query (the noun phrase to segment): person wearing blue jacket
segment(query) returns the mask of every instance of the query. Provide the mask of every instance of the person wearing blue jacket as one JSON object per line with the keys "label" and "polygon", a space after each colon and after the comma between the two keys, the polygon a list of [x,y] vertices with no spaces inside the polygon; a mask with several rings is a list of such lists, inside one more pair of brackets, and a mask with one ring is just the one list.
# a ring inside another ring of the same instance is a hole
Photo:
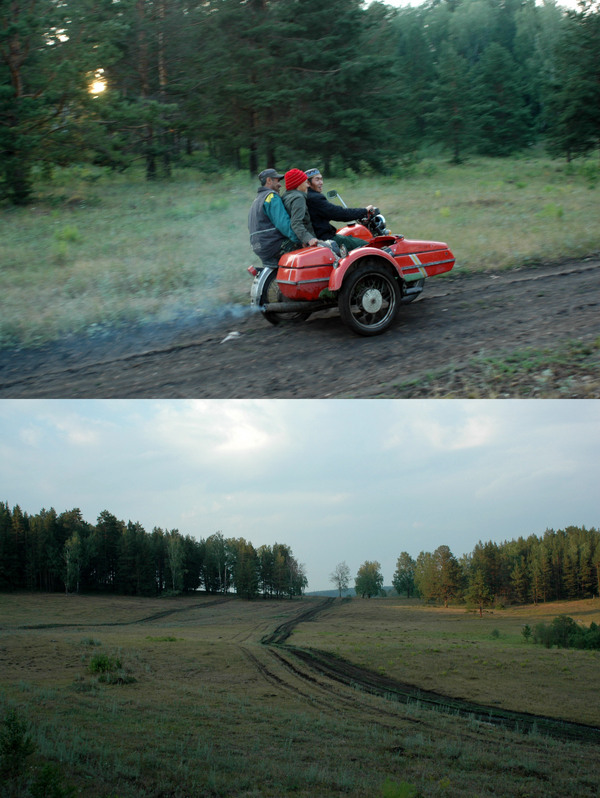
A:
{"label": "person wearing blue jacket", "polygon": [[276,267],[281,255],[302,246],[292,228],[289,215],[284,206],[279,193],[281,186],[280,182],[283,177],[278,171],[272,168],[267,168],[258,175],[261,184],[257,191],[257,195],[250,209],[248,217],[248,224],[251,245],[255,253],[261,260],[265,266]]}

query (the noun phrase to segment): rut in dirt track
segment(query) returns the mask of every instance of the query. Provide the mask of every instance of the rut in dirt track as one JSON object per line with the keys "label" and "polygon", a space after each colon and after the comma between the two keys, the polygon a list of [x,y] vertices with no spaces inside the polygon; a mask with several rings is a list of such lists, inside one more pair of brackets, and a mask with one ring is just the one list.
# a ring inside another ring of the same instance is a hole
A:
{"label": "rut in dirt track", "polygon": [[210,608],[233,600],[232,597],[225,597],[213,601],[161,611],[145,617],[133,620],[98,623],[90,623],[83,621],[81,623],[47,624],[29,625],[17,627],[26,630],[64,628],[72,627],[76,628],[81,627],[112,627],[125,626],[146,623],[165,618],[171,615]]}
{"label": "rut in dirt track", "polygon": [[[240,308],[240,317],[226,322],[202,320],[184,329],[149,327],[135,330],[121,329],[110,338],[99,342],[81,338],[32,350],[0,351],[0,397],[127,398],[321,398],[351,396],[366,398],[380,395],[385,386],[416,380],[435,369],[466,368],[474,357],[500,357],[532,348],[556,350],[571,341],[594,342],[600,335],[600,259],[494,273],[463,275],[458,270],[447,277],[430,278],[421,299],[401,307],[394,325],[383,335],[372,338],[357,337],[344,327],[336,310],[312,315],[304,324],[272,327],[259,315]],[[240,334],[228,339],[232,330]]]}
{"label": "rut in dirt track", "polygon": [[[263,645],[284,651],[288,657],[293,657],[304,666],[304,673],[282,657],[277,657],[279,663],[307,681],[315,683],[315,674],[348,687],[400,703],[410,703],[488,724],[526,733],[537,732],[557,738],[600,745],[600,728],[559,719],[487,706],[409,685],[357,665],[323,650],[298,648],[285,643],[298,624],[315,619],[318,615],[333,608],[336,600],[328,598],[277,627],[273,632],[261,639]],[[261,670],[266,673],[265,667],[261,665]]]}

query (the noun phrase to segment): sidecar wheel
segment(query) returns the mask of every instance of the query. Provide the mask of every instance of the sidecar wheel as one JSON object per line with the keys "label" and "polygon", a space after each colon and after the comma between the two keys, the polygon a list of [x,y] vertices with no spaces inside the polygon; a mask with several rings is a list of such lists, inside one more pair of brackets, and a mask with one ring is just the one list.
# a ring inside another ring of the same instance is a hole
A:
{"label": "sidecar wheel", "polygon": [[[277,273],[275,269],[266,280],[263,291],[260,298],[260,305],[277,302],[284,301],[285,297],[280,292],[276,279]],[[280,323],[295,323],[306,320],[310,316],[310,312],[278,312],[262,311],[264,318],[272,324],[276,325]]]}
{"label": "sidecar wheel", "polygon": [[341,317],[345,324],[357,334],[371,336],[383,333],[393,323],[401,297],[398,281],[385,267],[377,263],[367,262],[347,277],[340,290],[338,303]]}

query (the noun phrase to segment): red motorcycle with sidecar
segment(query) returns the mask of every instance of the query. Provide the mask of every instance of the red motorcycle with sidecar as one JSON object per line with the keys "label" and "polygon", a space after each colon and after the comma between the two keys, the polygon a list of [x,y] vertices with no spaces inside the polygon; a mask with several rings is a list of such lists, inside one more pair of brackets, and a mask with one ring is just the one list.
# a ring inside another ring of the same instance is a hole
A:
{"label": "red motorcycle with sidecar", "polygon": [[[455,258],[446,243],[406,239],[403,235],[393,234],[386,228],[386,220],[375,208],[367,217],[338,230],[338,235],[346,235],[364,240],[364,245],[347,253],[329,242],[289,252],[281,257],[276,268],[250,266],[248,270],[254,277],[251,293],[251,302],[271,324],[305,320],[313,312],[337,306],[343,321],[353,332],[365,336],[381,334],[393,323],[400,305],[413,301],[423,290],[426,278],[449,272],[455,264]],[[328,191],[328,197],[337,197],[343,202],[336,191]]]}

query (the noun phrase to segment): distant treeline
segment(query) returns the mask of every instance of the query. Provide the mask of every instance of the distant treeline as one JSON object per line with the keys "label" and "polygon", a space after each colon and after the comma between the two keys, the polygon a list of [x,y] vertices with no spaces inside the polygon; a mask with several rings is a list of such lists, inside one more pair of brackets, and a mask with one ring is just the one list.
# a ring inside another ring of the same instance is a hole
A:
{"label": "distant treeline", "polygon": [[101,512],[95,525],[86,522],[78,508],[58,514],[51,508],[30,516],[17,505],[11,511],[7,503],[0,503],[0,590],[29,590],[78,592],[99,591],[129,595],[156,595],[168,592],[178,593],[203,589],[211,593],[234,591],[247,599],[258,596],[291,597],[302,594],[307,584],[303,566],[296,561],[289,546],[283,544],[263,545],[257,549],[243,538],[224,538],[220,531],[203,540],[197,540],[176,530],[166,530],[156,527],[148,534],[139,522],[123,522],[107,511]]}
{"label": "distant treeline", "polygon": [[447,604],[453,600],[463,600],[481,608],[490,603],[534,603],[557,600],[587,598],[600,594],[600,532],[594,528],[570,526],[563,530],[546,530],[542,536],[532,535],[501,543],[479,541],[472,553],[457,559],[448,546],[442,545],[433,552],[421,552],[415,561],[406,551],[399,556],[393,582],[395,588],[400,594],[418,595],[427,600]]}
{"label": "distant treeline", "polygon": [[19,205],[31,199],[36,171],[50,178],[54,165],[88,163],[121,171],[141,161],[150,180],[169,175],[173,165],[198,167],[205,175],[243,167],[255,174],[264,167],[317,166],[329,174],[342,171],[399,173],[424,144],[447,149],[456,163],[471,152],[502,156],[526,149],[542,137],[554,153],[570,157],[595,150],[600,139],[600,17],[597,0],[581,0],[578,11],[568,12],[548,0],[430,0],[417,7],[394,9],[384,3],[365,4],[360,0],[169,0],[26,0],[0,3],[0,195]]}

